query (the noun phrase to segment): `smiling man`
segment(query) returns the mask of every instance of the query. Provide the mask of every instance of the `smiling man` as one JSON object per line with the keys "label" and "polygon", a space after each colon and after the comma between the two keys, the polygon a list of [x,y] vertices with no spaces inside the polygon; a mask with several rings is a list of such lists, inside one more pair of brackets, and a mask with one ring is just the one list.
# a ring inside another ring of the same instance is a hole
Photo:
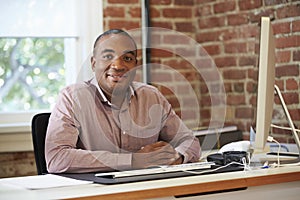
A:
{"label": "smiling man", "polygon": [[160,165],[170,165],[198,161],[200,156],[200,147],[199,142],[172,109],[170,104],[157,89],[149,85],[133,81],[137,64],[137,49],[136,44],[132,37],[125,31],[114,29],[103,33],[95,41],[91,65],[95,76],[91,80],[69,86],[62,90],[58,99],[57,103],[50,116],[45,145],[45,156],[49,173],[70,172],[74,173],[145,168]]}
{"label": "smiling man", "polygon": [[137,63],[137,48],[135,42],[131,39],[127,39],[131,37],[125,33],[121,33],[117,30],[111,30],[99,36],[96,40],[94,47],[93,55],[91,59],[92,68],[95,73],[98,84],[108,98],[110,102],[113,94],[119,96],[113,99],[116,100],[121,101],[127,91],[127,89],[133,80],[135,76],[135,70]]}

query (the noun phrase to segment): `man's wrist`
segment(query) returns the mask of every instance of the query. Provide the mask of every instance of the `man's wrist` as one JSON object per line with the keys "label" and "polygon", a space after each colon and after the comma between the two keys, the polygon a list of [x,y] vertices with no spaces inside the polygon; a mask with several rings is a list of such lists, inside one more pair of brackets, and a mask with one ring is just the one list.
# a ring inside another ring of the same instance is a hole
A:
{"label": "man's wrist", "polygon": [[184,161],[184,157],[181,153],[177,152],[176,164],[182,164]]}
{"label": "man's wrist", "polygon": [[183,155],[180,153],[179,153],[181,161],[181,163],[184,163],[184,155]]}

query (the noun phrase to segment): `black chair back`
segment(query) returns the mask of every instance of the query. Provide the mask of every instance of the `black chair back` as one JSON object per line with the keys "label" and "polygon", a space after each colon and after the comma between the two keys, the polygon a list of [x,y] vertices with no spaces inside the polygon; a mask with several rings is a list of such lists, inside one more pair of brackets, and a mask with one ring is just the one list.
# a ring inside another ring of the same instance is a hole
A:
{"label": "black chair back", "polygon": [[32,120],[32,127],[31,125],[32,131],[32,136],[34,151],[35,159],[36,163],[37,171],[39,175],[46,174],[48,173],[46,165],[44,150],[45,144],[45,139],[48,125],[49,119],[51,113],[39,113],[34,116]]}

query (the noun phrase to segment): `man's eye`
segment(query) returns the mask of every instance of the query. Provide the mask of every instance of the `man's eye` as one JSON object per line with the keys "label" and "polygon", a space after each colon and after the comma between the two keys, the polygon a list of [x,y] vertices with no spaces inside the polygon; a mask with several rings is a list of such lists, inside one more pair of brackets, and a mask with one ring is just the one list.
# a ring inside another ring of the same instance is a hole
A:
{"label": "man's eye", "polygon": [[113,55],[109,55],[111,54],[107,55],[103,55],[102,58],[102,59],[107,60],[112,60],[113,59]]}
{"label": "man's eye", "polygon": [[127,62],[131,62],[131,61],[135,60],[135,58],[131,56],[125,56],[124,55],[123,60]]}

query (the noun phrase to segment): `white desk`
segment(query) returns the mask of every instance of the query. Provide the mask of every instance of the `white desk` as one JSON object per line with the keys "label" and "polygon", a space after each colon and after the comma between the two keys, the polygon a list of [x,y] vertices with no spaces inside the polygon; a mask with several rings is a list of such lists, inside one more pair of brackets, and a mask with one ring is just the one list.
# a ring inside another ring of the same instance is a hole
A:
{"label": "white desk", "polygon": [[[235,195],[236,195],[254,191],[266,191],[271,192],[278,191],[277,188],[283,188],[283,191],[279,193],[283,195],[286,193],[293,191],[293,196],[300,197],[300,166],[296,166],[294,167],[289,167],[236,172],[224,173],[208,175],[191,176],[187,177],[167,179],[162,180],[148,181],[124,184],[110,185],[93,184],[55,188],[36,190],[28,190],[13,188],[4,188],[0,183],[0,199],[84,199],[146,199],[155,198],[172,199],[172,196],[212,192],[247,187],[248,189],[229,193]],[[210,195],[191,197],[186,198],[188,199],[203,199],[220,195],[221,194],[212,194]],[[222,200],[226,195],[228,193],[222,193]]]}
{"label": "white desk", "polygon": [[[273,184],[258,186],[249,187],[245,190],[236,191],[232,192],[217,193],[213,194],[197,196],[193,196],[182,198],[185,200],[299,200],[300,188],[300,181],[296,181],[292,182],[289,182],[277,184]],[[173,197],[168,197],[170,198],[164,198],[164,200],[174,200],[177,198]]]}

